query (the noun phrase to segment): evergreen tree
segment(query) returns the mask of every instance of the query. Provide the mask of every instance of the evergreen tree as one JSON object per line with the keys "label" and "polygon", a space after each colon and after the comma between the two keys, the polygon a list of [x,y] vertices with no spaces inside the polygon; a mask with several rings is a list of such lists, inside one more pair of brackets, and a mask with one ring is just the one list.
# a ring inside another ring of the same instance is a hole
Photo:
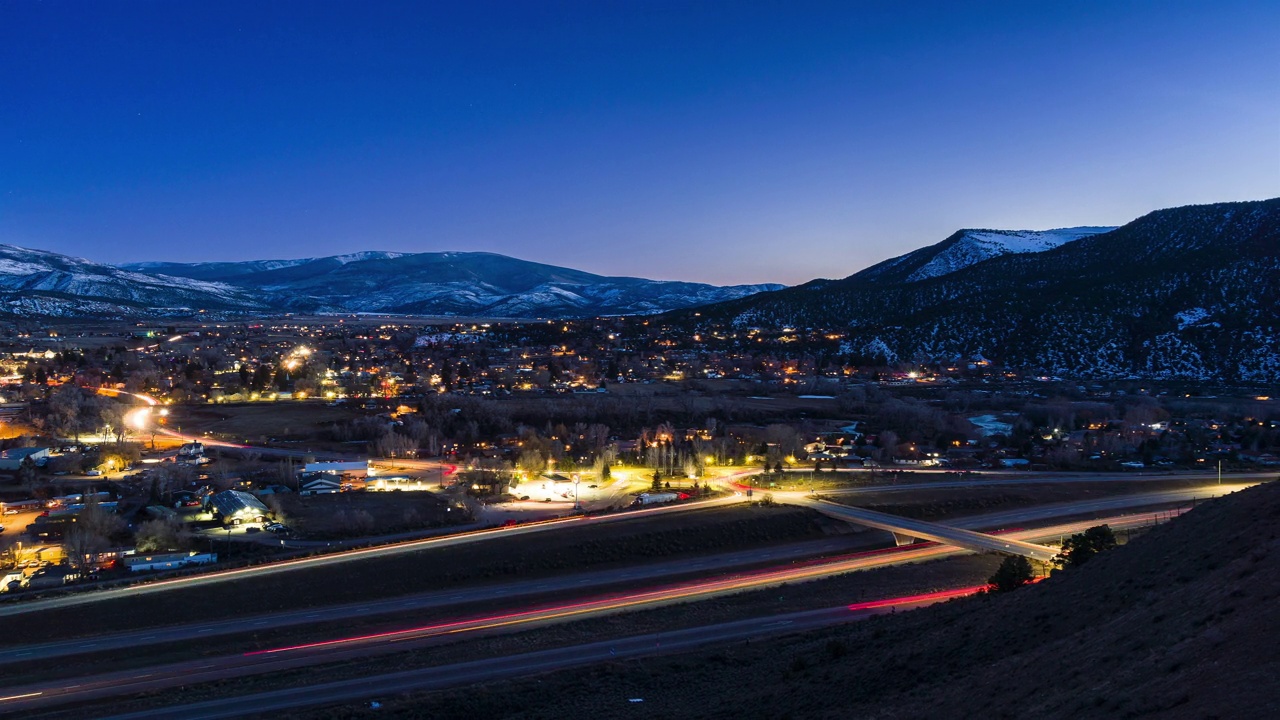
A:
{"label": "evergreen tree", "polygon": [[1033,571],[1029,560],[1022,556],[1007,556],[997,570],[988,580],[993,592],[1006,592],[1014,590],[1032,581],[1033,577]]}
{"label": "evergreen tree", "polygon": [[1058,558],[1065,567],[1075,567],[1083,564],[1099,553],[1116,547],[1117,543],[1114,533],[1107,524],[1088,528],[1085,532],[1073,535],[1065,540]]}

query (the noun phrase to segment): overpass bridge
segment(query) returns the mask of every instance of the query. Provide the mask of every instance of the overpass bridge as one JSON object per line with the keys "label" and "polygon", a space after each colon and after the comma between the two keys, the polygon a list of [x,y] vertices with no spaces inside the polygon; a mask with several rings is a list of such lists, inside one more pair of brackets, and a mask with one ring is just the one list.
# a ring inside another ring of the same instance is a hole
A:
{"label": "overpass bridge", "polygon": [[860,525],[889,531],[897,537],[906,536],[963,548],[979,552],[995,552],[1021,556],[1045,562],[1052,561],[1058,552],[1046,546],[939,524],[921,520],[911,519],[880,512],[807,497],[795,497],[787,501],[812,508],[830,517]]}

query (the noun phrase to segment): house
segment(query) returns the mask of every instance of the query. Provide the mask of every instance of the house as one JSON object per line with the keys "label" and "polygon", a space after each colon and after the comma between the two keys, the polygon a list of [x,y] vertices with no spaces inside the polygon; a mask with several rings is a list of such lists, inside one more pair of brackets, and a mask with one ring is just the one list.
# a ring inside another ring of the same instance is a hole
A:
{"label": "house", "polygon": [[181,446],[174,460],[179,463],[193,465],[202,465],[210,462],[209,458],[204,455],[205,447],[202,443],[195,441]]}
{"label": "house", "polygon": [[339,477],[328,473],[313,473],[315,474],[304,475],[301,484],[300,495],[328,494],[341,492],[343,483]]}

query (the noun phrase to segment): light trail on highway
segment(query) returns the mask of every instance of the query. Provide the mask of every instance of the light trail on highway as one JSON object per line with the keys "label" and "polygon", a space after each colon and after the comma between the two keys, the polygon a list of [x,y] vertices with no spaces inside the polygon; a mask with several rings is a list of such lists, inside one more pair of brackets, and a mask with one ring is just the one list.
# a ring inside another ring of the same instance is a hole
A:
{"label": "light trail on highway", "polygon": [[[526,624],[565,620],[570,618],[714,597],[755,589],[760,589],[890,565],[915,562],[972,552],[958,547],[928,542],[863,552],[795,564],[786,568],[761,570],[717,579],[679,583],[650,590],[612,595],[597,599],[567,604],[557,604],[519,612],[505,613],[393,631],[255,651],[246,655],[265,655],[386,641],[390,642]],[[1098,520],[1084,520],[1043,528],[1012,531],[997,537],[1016,540],[1053,539],[1079,532],[1102,523]],[[1176,515],[1173,510],[1112,518],[1107,521],[1116,529],[1139,527]]]}
{"label": "light trail on highway", "polygon": [[[339,701],[397,694],[414,690],[433,689],[654,654],[679,652],[712,644],[816,629],[866,619],[877,615],[916,608],[976,593],[987,586],[974,586],[835,607],[745,619],[697,627],[603,640],[585,644],[355,678],[196,702],[186,705],[142,710],[115,716],[116,720],[166,719],[183,720],[211,720],[242,716],[247,706],[260,713]],[[8,698],[16,702],[4,708],[16,710],[69,702],[83,702],[123,694],[113,678],[102,676],[72,688],[76,694],[37,691]]]}
{"label": "light trail on highway", "polygon": [[[217,571],[125,587],[14,604],[0,604],[0,617],[36,612],[47,609],[80,605],[108,599],[271,575],[277,573],[358,561],[371,557],[399,554],[539,532],[554,531],[587,523],[606,523],[723,506],[748,501],[744,496],[727,496],[708,500],[654,507],[596,516],[580,515],[403,542],[281,561],[251,567]],[[1004,522],[1025,522],[1026,518],[1037,517],[1047,519],[1088,511],[1114,511],[1128,507],[1197,500],[1243,489],[1254,483],[1236,485],[1210,486],[1182,491],[1164,491],[1078,502],[1056,503],[1041,510],[1030,508],[999,513],[1000,521],[994,516],[981,516],[986,527],[997,527]],[[783,502],[792,496],[808,501],[811,495],[801,492],[776,492]],[[958,527],[970,527],[974,524],[963,518],[953,522]]]}
{"label": "light trail on highway", "polygon": [[0,604],[0,616],[23,614],[59,607],[75,606],[105,599],[193,587],[214,583],[258,577],[284,572],[358,561],[371,557],[407,553],[561,529],[568,526],[617,522],[663,514],[685,512],[742,502],[742,498],[729,497],[594,516],[576,515],[563,518],[523,523],[511,526],[489,528],[442,536],[274,562],[250,567],[223,570],[177,578],[149,582],[139,585],[14,604]]}
{"label": "light trail on highway", "polygon": [[[969,553],[962,549],[928,543],[858,553],[779,569],[769,569],[722,578],[677,583],[654,589],[614,594],[594,599],[552,604],[526,611],[494,614],[372,634],[364,634],[230,655],[80,678],[72,686],[62,680],[25,687],[6,688],[10,697],[23,696],[0,706],[5,709],[83,700],[263,673],[349,659],[400,652],[430,645],[467,633],[511,632],[523,628],[713,597],[815,579],[888,565],[907,563]],[[1045,528],[1007,532],[1004,536],[1025,540],[1053,539],[1105,522],[1117,529],[1140,527],[1178,514],[1165,511],[1097,520],[1078,521]]]}

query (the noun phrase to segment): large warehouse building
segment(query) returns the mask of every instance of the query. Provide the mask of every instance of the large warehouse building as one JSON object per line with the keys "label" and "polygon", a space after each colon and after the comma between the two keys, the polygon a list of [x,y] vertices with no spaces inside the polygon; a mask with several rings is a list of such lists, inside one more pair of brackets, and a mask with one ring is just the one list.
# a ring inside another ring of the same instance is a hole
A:
{"label": "large warehouse building", "polygon": [[246,492],[235,490],[227,490],[211,495],[208,500],[208,509],[225,525],[238,525],[250,522],[263,522],[270,511],[258,498]]}

